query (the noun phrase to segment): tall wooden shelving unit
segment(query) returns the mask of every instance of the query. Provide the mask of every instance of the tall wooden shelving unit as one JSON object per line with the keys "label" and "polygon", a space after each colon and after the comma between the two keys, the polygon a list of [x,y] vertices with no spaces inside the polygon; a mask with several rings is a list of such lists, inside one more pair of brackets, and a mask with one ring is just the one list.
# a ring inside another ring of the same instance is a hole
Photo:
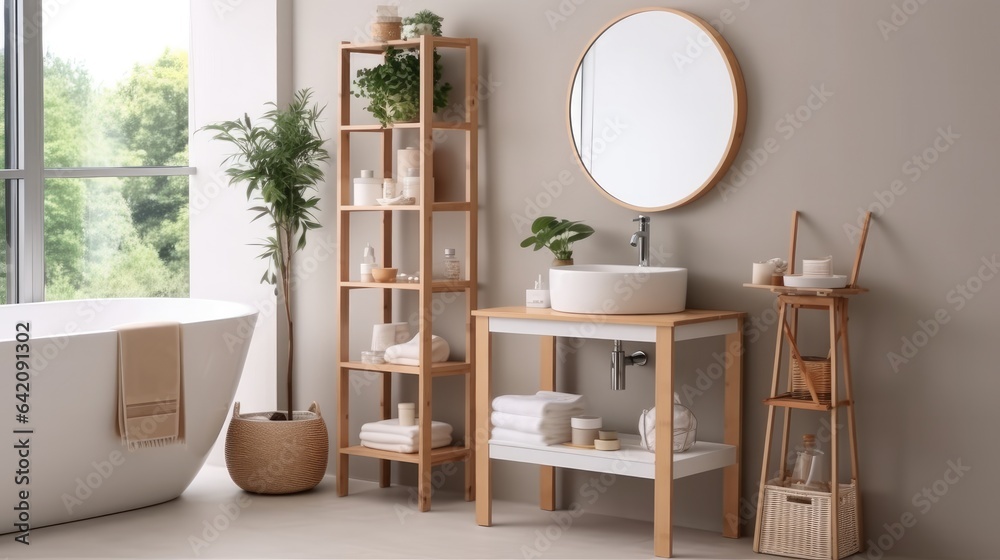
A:
{"label": "tall wooden shelving unit", "polygon": [[[337,489],[339,497],[347,494],[351,456],[377,458],[380,463],[380,487],[390,486],[390,461],[413,463],[418,467],[419,511],[429,511],[431,503],[431,468],[438,464],[465,461],[465,499],[470,501],[475,499],[474,438],[475,417],[474,400],[475,326],[470,313],[477,307],[478,155],[478,46],[477,39],[423,36],[418,39],[361,44],[341,43],[341,58],[338,161],[339,268],[337,285],[340,316],[338,367]],[[352,72],[352,54],[381,56],[389,46],[401,49],[420,49],[420,120],[414,123],[397,123],[386,129],[377,124],[354,125],[350,120]],[[414,454],[388,452],[350,444],[350,377],[352,371],[381,372],[380,416],[384,419],[393,417],[391,373],[416,376],[419,387],[417,411],[420,427],[419,452]],[[380,290],[382,321],[392,322],[392,292],[415,293],[418,301],[421,365],[365,364],[350,356],[350,334],[351,291]],[[355,134],[379,134],[383,177],[393,177],[393,135],[395,129],[419,130],[421,155],[421,197],[415,206],[352,206],[351,136]],[[393,267],[393,220],[398,213],[416,214],[419,222],[419,283],[406,284],[361,282],[350,278],[358,267],[350,258],[351,217],[360,212],[381,214],[379,261],[384,267]],[[432,382],[435,377],[464,375],[465,383],[465,435],[463,444],[431,450]],[[465,360],[431,364],[425,357],[431,355],[432,311],[433,294],[446,292],[465,293]],[[437,49],[465,50],[464,85],[464,120],[435,121],[433,110],[433,51]],[[441,130],[465,132],[465,198],[460,201],[436,201],[430,178],[434,177],[433,168],[434,133]],[[465,212],[464,278],[458,281],[433,280],[433,217],[440,212]]]}
{"label": "tall wooden shelving unit", "polygon": [[[745,287],[766,289],[776,294],[779,313],[770,397],[764,400],[768,410],[753,548],[755,552],[802,558],[828,558],[836,560],[864,550],[861,491],[851,363],[848,336],[848,302],[850,297],[868,292],[857,283],[872,215],[869,211],[865,218],[851,274],[844,288],[802,288],[745,284]],[[790,474],[785,461],[789,456],[792,409],[814,411],[829,414],[829,454],[830,492],[790,491],[782,485]],[[829,378],[826,385],[810,372],[799,349],[799,310],[818,310],[826,313],[829,327]],[[838,477],[840,425],[838,418],[842,409],[846,412],[851,476],[845,485]],[[774,481],[769,480],[775,418],[779,408],[783,413],[778,474]],[[787,369],[797,364],[805,390],[794,391],[793,375],[789,372],[785,392],[779,388],[784,344],[788,346]],[[794,274],[799,214],[796,210],[792,217],[789,274]]]}

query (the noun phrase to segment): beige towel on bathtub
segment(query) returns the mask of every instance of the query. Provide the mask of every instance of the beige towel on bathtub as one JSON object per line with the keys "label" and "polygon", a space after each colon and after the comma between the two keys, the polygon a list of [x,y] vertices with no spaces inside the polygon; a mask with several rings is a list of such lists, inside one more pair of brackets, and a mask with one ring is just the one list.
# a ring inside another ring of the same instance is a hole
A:
{"label": "beige towel on bathtub", "polygon": [[175,322],[125,324],[118,327],[118,433],[129,450],[167,445],[184,439],[184,422],[180,324]]}

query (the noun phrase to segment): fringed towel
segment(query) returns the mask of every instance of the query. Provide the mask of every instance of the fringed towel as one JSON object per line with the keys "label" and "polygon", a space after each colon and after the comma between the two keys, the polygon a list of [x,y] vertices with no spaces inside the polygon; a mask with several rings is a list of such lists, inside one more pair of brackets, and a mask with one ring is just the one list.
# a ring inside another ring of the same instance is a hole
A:
{"label": "fringed towel", "polygon": [[118,434],[130,451],[142,448],[162,446],[184,440],[184,422],[180,324],[175,322],[157,322],[124,325],[118,327]]}

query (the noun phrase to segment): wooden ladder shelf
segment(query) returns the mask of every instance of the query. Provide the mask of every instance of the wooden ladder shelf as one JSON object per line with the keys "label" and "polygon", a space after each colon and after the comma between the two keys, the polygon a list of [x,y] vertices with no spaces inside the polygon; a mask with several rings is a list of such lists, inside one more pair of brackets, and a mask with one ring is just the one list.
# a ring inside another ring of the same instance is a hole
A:
{"label": "wooden ladder shelf", "polygon": [[[861,499],[853,388],[848,335],[848,298],[868,291],[857,284],[871,218],[868,212],[863,226],[851,274],[846,288],[797,288],[782,286],[744,285],[748,287],[768,289],[777,296],[779,334],[777,333],[770,396],[763,401],[769,407],[761,473],[755,535],[753,549],[757,552],[805,557],[817,557],[792,547],[786,548],[770,540],[770,532],[765,529],[765,491],[770,483],[782,484],[790,474],[785,463],[789,453],[789,435],[793,409],[825,412],[829,414],[830,440],[829,444],[830,476],[828,545],[821,555],[837,560],[862,549]],[[829,335],[829,393],[819,391],[819,378],[808,366],[801,353],[798,338],[798,312],[803,309],[824,311],[828,315]],[[840,431],[839,416],[841,409],[846,409],[851,471],[856,517],[846,531],[849,535],[845,538],[845,521],[839,510],[844,485],[839,481],[837,472]],[[784,412],[777,475],[769,472],[776,412],[779,408]],[[785,342],[788,346],[788,370],[796,366],[806,390],[794,390],[792,371],[788,373],[786,389],[780,392],[779,384]],[[789,253],[789,274],[794,273],[794,267],[799,214],[796,210],[792,215],[791,237]]]}

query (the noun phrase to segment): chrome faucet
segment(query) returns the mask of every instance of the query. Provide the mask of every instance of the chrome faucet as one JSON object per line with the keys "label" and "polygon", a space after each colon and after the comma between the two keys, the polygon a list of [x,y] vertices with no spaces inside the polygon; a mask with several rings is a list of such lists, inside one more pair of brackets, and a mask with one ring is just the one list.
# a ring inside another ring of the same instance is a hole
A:
{"label": "chrome faucet", "polygon": [[631,247],[638,247],[639,255],[639,267],[649,267],[649,228],[650,218],[644,215],[640,215],[631,221],[635,222],[639,222],[639,231],[632,234],[630,241]]}

